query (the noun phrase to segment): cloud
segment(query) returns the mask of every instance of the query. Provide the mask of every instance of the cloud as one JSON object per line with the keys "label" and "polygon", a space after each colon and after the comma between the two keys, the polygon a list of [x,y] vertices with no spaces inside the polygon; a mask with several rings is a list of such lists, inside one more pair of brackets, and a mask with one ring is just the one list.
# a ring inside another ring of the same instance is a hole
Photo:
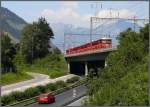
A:
{"label": "cloud", "polygon": [[136,14],[135,13],[130,11],[131,10],[125,9],[121,9],[119,10],[103,10],[98,12],[97,15],[99,17],[103,18],[107,18],[112,17],[110,18],[114,17],[113,18],[117,17],[122,18],[133,18]]}
{"label": "cloud", "polygon": [[[81,14],[74,9],[75,8],[66,7],[65,8],[61,8],[58,10],[44,9],[41,14],[44,17],[50,22],[61,22],[67,24],[72,24],[78,26],[84,26],[89,27],[90,21],[90,17],[94,15],[90,14]],[[110,14],[110,10],[103,10],[98,12],[97,15],[98,17],[102,18],[117,17],[118,17],[118,13],[119,13],[119,17],[122,18],[133,18],[135,15],[135,13],[130,11],[127,9],[122,9],[120,10],[111,10],[111,17]],[[67,5],[66,2],[65,5]]]}
{"label": "cloud", "polygon": [[60,10],[56,11],[48,9],[44,9],[41,14],[41,16],[45,17],[49,22],[62,22],[66,24],[72,24],[77,26],[81,25],[79,26],[85,26],[89,25],[90,17],[93,15],[89,14],[82,15],[75,11],[74,9],[70,8],[61,8]]}
{"label": "cloud", "polygon": [[76,1],[63,1],[61,2],[60,2],[62,6],[62,7],[66,8],[64,7],[71,8],[77,8],[78,6],[78,2]]}

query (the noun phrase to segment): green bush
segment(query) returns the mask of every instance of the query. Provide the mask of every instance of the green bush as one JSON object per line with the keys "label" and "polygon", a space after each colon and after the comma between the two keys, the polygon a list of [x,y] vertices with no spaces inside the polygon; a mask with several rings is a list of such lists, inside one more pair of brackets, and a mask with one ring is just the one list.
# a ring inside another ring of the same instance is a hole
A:
{"label": "green bush", "polygon": [[34,88],[30,88],[26,89],[24,93],[25,93],[25,98],[28,98],[36,96],[40,94],[40,92],[38,88],[36,87]]}
{"label": "green bush", "polygon": [[2,103],[5,105],[9,104],[13,102],[19,101],[33,97],[38,95],[43,92],[45,92],[46,87],[42,86],[36,86],[38,87],[30,88],[27,89],[23,92],[21,92],[17,91],[13,92],[12,93],[8,95],[2,96]]}
{"label": "green bush", "polygon": [[4,106],[5,105],[12,103],[15,99],[15,97],[10,94],[11,95],[5,95],[2,97],[1,98],[1,102]]}
{"label": "green bush", "polygon": [[16,92],[12,92],[11,95],[12,96],[14,97],[16,101],[20,101],[24,99],[25,99],[24,96],[24,92],[14,91]]}
{"label": "green bush", "polygon": [[50,83],[46,85],[47,89],[51,91],[55,91],[57,89],[57,85],[53,83]]}
{"label": "green bush", "polygon": [[69,83],[73,83],[79,80],[79,77],[77,76],[75,76],[73,77],[69,79],[68,78],[66,82]]}
{"label": "green bush", "polygon": [[37,87],[40,93],[42,93],[46,92],[47,87],[45,86],[40,86],[42,85],[38,86]]}
{"label": "green bush", "polygon": [[66,87],[67,84],[63,81],[57,81],[55,84],[57,85],[57,89],[61,88]]}

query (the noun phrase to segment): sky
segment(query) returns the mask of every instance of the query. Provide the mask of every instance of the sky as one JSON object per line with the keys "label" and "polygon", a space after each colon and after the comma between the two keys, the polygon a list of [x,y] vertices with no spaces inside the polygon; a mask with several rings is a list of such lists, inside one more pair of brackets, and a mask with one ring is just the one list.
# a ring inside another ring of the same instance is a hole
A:
{"label": "sky", "polygon": [[[29,23],[32,23],[33,21],[37,21],[39,17],[45,17],[49,23],[58,23],[62,22],[66,24],[72,24],[76,26],[89,26],[90,18],[92,16],[96,15],[99,17],[118,17],[118,15],[122,18],[133,18],[134,16],[137,18],[148,18],[149,3],[145,1],[141,2],[142,1],[125,1],[127,2],[122,1],[118,2],[119,1],[105,1],[107,2],[101,1],[97,2],[91,1],[2,1],[2,6],[7,8],[21,17],[26,21]],[[96,2],[97,4],[97,10],[96,7]]]}
{"label": "sky", "polygon": [[[45,17],[47,20],[49,24],[54,23],[72,24],[75,27],[84,27],[89,28],[90,26],[90,17],[92,16],[103,17],[112,17],[129,18],[133,18],[134,16],[137,18],[144,18],[148,19],[149,17],[149,5],[148,1],[101,1],[97,2],[99,1],[2,1],[1,4],[3,7],[7,8],[25,20],[26,22],[31,23],[38,20],[38,18],[43,17]],[[60,46],[56,43],[59,43],[59,45],[61,41],[58,40],[61,38],[59,37],[64,35],[60,35],[57,38],[55,34],[55,38],[56,37],[54,41],[56,45],[60,48],[64,46],[61,44]]]}

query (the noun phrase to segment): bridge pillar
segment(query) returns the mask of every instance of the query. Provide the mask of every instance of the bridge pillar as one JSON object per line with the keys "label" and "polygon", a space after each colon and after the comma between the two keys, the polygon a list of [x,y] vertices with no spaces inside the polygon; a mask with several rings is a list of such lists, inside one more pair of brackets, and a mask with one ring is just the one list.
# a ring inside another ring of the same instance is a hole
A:
{"label": "bridge pillar", "polygon": [[89,75],[88,74],[88,69],[87,62],[85,62],[85,76]]}
{"label": "bridge pillar", "polygon": [[68,73],[70,73],[70,64],[71,63],[67,62],[68,69]]}
{"label": "bridge pillar", "polygon": [[105,65],[104,65],[106,68],[107,64],[106,59],[105,61]]}

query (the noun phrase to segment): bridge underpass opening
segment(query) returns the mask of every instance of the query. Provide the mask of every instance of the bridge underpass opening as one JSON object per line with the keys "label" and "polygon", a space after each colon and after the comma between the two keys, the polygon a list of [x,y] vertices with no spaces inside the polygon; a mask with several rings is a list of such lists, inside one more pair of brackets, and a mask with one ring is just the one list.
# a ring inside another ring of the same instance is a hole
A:
{"label": "bridge underpass opening", "polygon": [[105,64],[105,61],[103,60],[99,60],[95,61],[88,61],[88,65],[87,63],[88,67],[88,72],[90,72],[90,69],[95,69],[93,70],[97,72],[99,67],[100,68],[104,68]]}
{"label": "bridge underpass opening", "polygon": [[80,75],[81,76],[85,75],[85,62],[70,62],[70,73],[73,74]]}

